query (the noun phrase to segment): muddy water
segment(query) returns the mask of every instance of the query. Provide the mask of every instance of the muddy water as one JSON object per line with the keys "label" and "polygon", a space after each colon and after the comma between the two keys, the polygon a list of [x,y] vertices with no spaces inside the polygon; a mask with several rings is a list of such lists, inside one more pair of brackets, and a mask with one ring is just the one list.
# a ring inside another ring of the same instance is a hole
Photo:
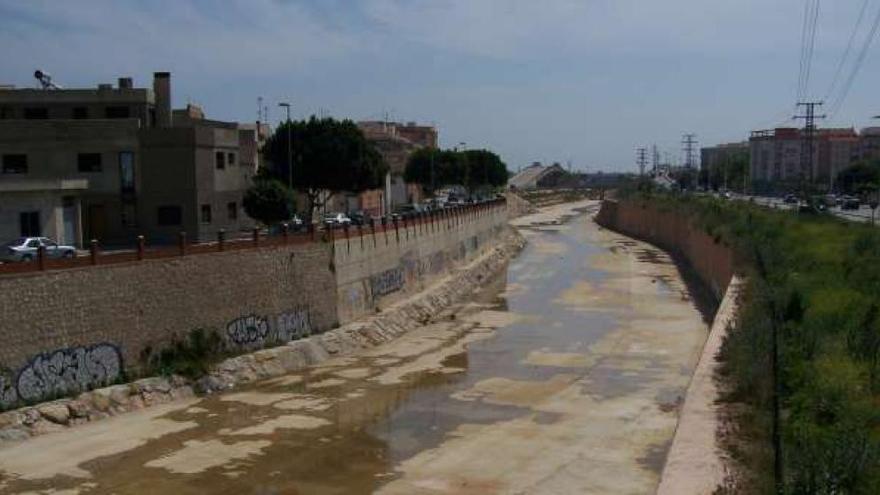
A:
{"label": "muddy water", "polygon": [[181,494],[194,493],[388,494],[581,493],[653,493],[675,426],[678,406],[707,330],[670,258],[646,245],[598,229],[585,214],[563,225],[525,228],[530,244],[505,273],[466,303],[438,317],[429,325],[390,344],[356,356],[333,359],[304,372],[261,382],[223,395],[169,405],[44,436],[0,451],[0,492]]}

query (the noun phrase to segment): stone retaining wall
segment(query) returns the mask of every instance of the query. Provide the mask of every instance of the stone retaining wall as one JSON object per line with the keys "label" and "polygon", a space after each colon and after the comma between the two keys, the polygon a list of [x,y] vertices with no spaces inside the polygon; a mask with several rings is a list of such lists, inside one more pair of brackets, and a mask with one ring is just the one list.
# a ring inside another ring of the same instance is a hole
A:
{"label": "stone retaining wall", "polygon": [[149,360],[163,350],[196,334],[219,339],[227,353],[243,353],[289,342],[336,327],[425,288],[427,284],[494,247],[506,223],[506,204],[499,201],[444,212],[375,231],[368,229],[331,232],[335,239],[297,244],[274,243],[250,248],[0,277],[0,406],[0,410],[27,403],[36,403],[107,385],[149,371]]}
{"label": "stone retaining wall", "polygon": [[450,270],[449,276],[415,297],[389,305],[382,312],[325,332],[279,346],[246,354],[223,361],[207,376],[194,383],[178,376],[149,378],[128,384],[111,386],[83,393],[74,398],[59,400],[0,414],[0,443],[15,441],[158,404],[193,396],[198,393],[228,390],[237,384],[292,372],[333,357],[349,354],[387,342],[406,332],[422,326],[451,305],[464,300],[478,287],[505,269],[508,262],[524,246],[524,239],[506,228],[504,236],[469,264]]}

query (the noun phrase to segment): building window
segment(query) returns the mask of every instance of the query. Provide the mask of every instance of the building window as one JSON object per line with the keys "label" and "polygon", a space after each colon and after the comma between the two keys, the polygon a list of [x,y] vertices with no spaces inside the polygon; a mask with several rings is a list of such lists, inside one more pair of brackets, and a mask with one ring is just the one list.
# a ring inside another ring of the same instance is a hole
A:
{"label": "building window", "polygon": [[26,154],[4,154],[2,158],[2,170],[3,174],[26,174],[28,171],[28,163]]}
{"label": "building window", "polygon": [[201,207],[201,223],[207,224],[211,224],[212,218],[211,205],[207,204],[203,204]]}
{"label": "building window", "polygon": [[119,152],[120,182],[121,180],[121,191],[130,193],[135,191],[135,174],[134,153],[129,151]]}
{"label": "building window", "polygon": [[23,237],[38,237],[41,235],[40,222],[40,216],[38,211],[32,211],[28,212],[20,212],[20,235]]}
{"label": "building window", "polygon": [[77,161],[78,171],[82,173],[93,173],[102,171],[102,157],[100,153],[79,153],[77,156]]}
{"label": "building window", "polygon": [[157,208],[157,223],[161,226],[180,226],[182,223],[182,211],[180,206],[168,205],[170,206],[161,206]]}
{"label": "building window", "polygon": [[48,119],[48,109],[44,107],[34,107],[30,108],[24,108],[24,118],[26,119],[41,120]]}
{"label": "building window", "polygon": [[122,203],[121,215],[121,219],[123,227],[137,227],[136,205],[133,203],[128,203]]}
{"label": "building window", "polygon": [[225,168],[225,156],[224,152],[219,151],[215,153],[215,161],[216,169],[220,170]]}
{"label": "building window", "polygon": [[105,115],[107,119],[125,119],[130,117],[130,111],[129,107],[123,106],[108,106],[105,110]]}
{"label": "building window", "polygon": [[238,206],[236,202],[229,202],[227,205],[228,220],[237,220],[238,216]]}
{"label": "building window", "polygon": [[227,153],[227,161],[228,165],[233,166],[235,165],[236,161],[236,157],[235,153],[229,152],[231,153]]}
{"label": "building window", "polygon": [[77,120],[88,119],[88,109],[85,107],[74,107],[72,110],[72,118]]}

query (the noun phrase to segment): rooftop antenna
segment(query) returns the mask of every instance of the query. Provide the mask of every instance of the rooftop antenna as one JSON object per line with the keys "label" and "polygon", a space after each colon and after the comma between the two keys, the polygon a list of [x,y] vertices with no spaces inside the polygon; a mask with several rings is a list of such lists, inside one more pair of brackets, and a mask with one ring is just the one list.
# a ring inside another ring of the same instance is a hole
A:
{"label": "rooftop antenna", "polygon": [[42,89],[47,90],[52,90],[63,89],[61,86],[53,82],[50,74],[41,70],[37,69],[34,73],[34,77],[40,82]]}

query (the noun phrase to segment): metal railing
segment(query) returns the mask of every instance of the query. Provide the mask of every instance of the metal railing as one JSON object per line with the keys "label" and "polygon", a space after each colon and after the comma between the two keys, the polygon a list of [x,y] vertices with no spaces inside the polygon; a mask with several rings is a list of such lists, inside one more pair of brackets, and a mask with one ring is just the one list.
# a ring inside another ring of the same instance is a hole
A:
{"label": "metal railing", "polygon": [[413,213],[389,220],[384,216],[379,222],[372,218],[367,225],[329,227],[320,231],[314,224],[302,231],[292,232],[287,224],[283,224],[279,233],[272,235],[255,227],[248,238],[227,239],[225,230],[218,231],[216,240],[209,242],[190,242],[186,232],[179,232],[176,246],[163,245],[149,246],[145,237],[141,235],[135,238],[133,249],[106,251],[102,250],[97,240],[90,240],[88,255],[54,259],[48,257],[43,246],[38,249],[36,259],[30,262],[14,262],[0,264],[0,276],[10,276],[43,272],[130,263],[231,251],[270,248],[326,242],[333,242],[339,239],[356,239],[362,236],[390,233],[394,233],[399,243],[401,229],[418,228],[439,230],[442,225],[449,229],[483,217],[505,206],[504,198],[473,204],[446,208],[429,212]]}

